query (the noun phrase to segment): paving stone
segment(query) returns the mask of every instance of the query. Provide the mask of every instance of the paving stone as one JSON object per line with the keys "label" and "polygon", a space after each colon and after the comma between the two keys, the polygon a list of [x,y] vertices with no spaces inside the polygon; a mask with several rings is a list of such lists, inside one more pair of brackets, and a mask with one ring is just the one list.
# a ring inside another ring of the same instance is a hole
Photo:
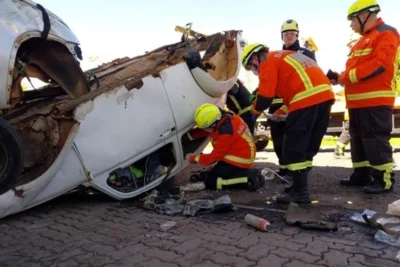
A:
{"label": "paving stone", "polygon": [[218,243],[212,242],[210,243],[209,243],[202,245],[202,247],[218,252],[223,252],[226,254],[235,256],[242,252],[244,252],[244,249],[241,249],[234,246],[226,245],[222,245]]}
{"label": "paving stone", "polygon": [[238,256],[243,257],[249,260],[254,261],[258,261],[263,258],[267,256],[270,251],[276,249],[276,247],[268,245],[264,243],[260,243],[251,247],[245,252],[238,254]]}
{"label": "paving stone", "polygon": [[[304,263],[297,260],[294,260],[290,262],[285,264],[284,267],[321,267],[325,265],[319,265],[307,263]],[[332,265],[328,265],[331,267],[331,266],[337,267],[339,266]]]}
{"label": "paving stone", "polygon": [[352,254],[343,252],[336,250],[331,250],[328,252],[323,254],[323,260],[316,262],[319,264],[324,264],[330,266],[348,266],[348,260],[351,256],[352,258]]}
{"label": "paving stone", "polygon": [[183,255],[187,253],[196,249],[202,245],[207,243],[209,242],[199,238],[194,238],[194,239],[186,241],[183,243],[179,245],[172,247],[171,250],[176,252],[179,254]]}
{"label": "paving stone", "polygon": [[207,257],[207,259],[217,264],[228,266],[243,267],[252,266],[256,263],[255,262],[249,261],[243,258],[235,256],[228,255],[224,253],[220,252],[217,253]]}
{"label": "paving stone", "polygon": [[175,259],[172,262],[177,264],[182,267],[191,266],[193,265],[202,263],[206,257],[207,257],[216,253],[214,252],[216,251],[208,250],[205,248],[199,248],[197,249],[189,252],[183,256]]}
{"label": "paving stone", "polygon": [[279,248],[276,250],[274,250],[269,253],[277,255],[283,258],[292,259],[296,259],[302,261],[306,263],[313,263],[320,259],[319,257],[315,256],[305,252],[300,252],[290,251],[285,248]]}
{"label": "paving stone", "polygon": [[320,241],[321,240],[315,240],[317,241],[312,241],[306,244],[306,247],[300,249],[300,251],[307,252],[313,255],[320,256],[322,256],[322,254],[328,252],[328,243]]}
{"label": "paving stone", "polygon": [[266,267],[264,266],[273,267],[282,267],[285,263],[289,262],[289,259],[284,258],[274,255],[271,254],[263,258],[258,261],[256,266],[259,267]]}

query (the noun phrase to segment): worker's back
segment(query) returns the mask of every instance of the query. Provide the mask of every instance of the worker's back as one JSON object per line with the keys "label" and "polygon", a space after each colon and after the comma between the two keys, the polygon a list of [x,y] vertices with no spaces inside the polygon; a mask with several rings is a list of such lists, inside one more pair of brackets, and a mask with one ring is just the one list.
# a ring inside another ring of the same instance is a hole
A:
{"label": "worker's back", "polygon": [[[335,98],[328,79],[322,70],[315,61],[304,55],[293,51],[274,51],[267,54],[267,59],[260,67],[260,84],[264,84],[267,88],[259,89],[271,95],[266,97],[274,97],[275,89],[278,96],[283,98],[284,103],[288,108],[289,112],[324,102]],[[261,82],[264,78],[266,82]]]}

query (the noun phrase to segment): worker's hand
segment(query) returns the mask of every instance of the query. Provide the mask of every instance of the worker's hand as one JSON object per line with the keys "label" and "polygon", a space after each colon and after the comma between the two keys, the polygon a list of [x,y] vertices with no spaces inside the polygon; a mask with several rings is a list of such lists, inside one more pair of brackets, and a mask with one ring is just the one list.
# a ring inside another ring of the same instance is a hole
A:
{"label": "worker's hand", "polygon": [[190,157],[193,155],[196,155],[193,153],[189,153],[185,155],[185,160],[190,161]]}
{"label": "worker's hand", "polygon": [[338,83],[339,85],[338,80],[331,79],[330,81],[331,85],[338,85]]}

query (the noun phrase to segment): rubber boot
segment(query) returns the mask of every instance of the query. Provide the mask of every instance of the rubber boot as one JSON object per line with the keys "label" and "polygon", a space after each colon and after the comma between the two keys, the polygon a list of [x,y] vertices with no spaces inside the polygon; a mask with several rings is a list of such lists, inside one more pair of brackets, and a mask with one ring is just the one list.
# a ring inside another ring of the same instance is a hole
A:
{"label": "rubber boot", "polygon": [[293,187],[288,194],[284,194],[278,197],[277,200],[278,203],[286,204],[290,204],[292,202],[299,204],[310,204],[311,202],[308,189],[308,171],[302,171],[300,172],[294,172],[293,175]]}
{"label": "rubber boot", "polygon": [[[395,182],[394,178],[394,173],[392,172],[388,172],[373,170],[372,175],[374,178],[373,182],[368,186],[364,187],[363,192],[367,194],[378,194],[387,193],[393,191],[393,187]],[[386,182],[384,178],[385,174],[388,176],[388,182]]]}
{"label": "rubber boot", "polygon": [[370,167],[361,167],[359,168],[355,168],[353,173],[350,177],[350,179],[344,180],[340,180],[340,185],[345,186],[369,186],[374,178],[370,175],[371,168],[370,170]]}
{"label": "rubber boot", "polygon": [[248,178],[248,190],[252,192],[253,192],[260,188],[260,182],[259,177],[258,177],[260,173],[258,169],[252,169],[249,171]]}
{"label": "rubber boot", "polygon": [[[293,189],[293,183],[289,185],[284,188],[283,193],[287,194],[288,193]],[[312,167],[307,167],[306,171],[309,175],[309,173],[312,169]]]}
{"label": "rubber boot", "polygon": [[259,180],[260,187],[264,187],[265,185],[265,178],[263,174],[262,176],[261,170],[257,169],[258,173],[257,175]]}

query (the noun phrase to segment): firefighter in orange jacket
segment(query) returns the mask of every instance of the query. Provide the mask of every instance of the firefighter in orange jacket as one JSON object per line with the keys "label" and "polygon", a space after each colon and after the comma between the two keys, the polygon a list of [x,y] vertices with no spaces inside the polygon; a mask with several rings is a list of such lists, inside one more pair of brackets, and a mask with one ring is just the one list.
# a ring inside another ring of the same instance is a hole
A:
{"label": "firefighter in orange jacket", "polygon": [[213,104],[205,103],[198,108],[195,113],[194,119],[198,128],[189,132],[189,139],[196,139],[210,135],[213,148],[211,154],[201,154],[197,155],[191,154],[186,155],[186,159],[191,163],[197,163],[203,165],[217,164],[209,171],[204,182],[207,189],[216,190],[229,189],[233,188],[246,189],[253,191],[264,185],[265,181],[258,170],[253,168],[256,153],[254,141],[247,125],[240,117],[229,111],[223,111]]}
{"label": "firefighter in orange jacket", "polygon": [[346,104],[349,111],[351,143],[351,153],[354,171],[349,180],[340,180],[341,185],[348,186],[365,186],[363,191],[368,194],[379,194],[393,190],[394,179],[392,153],[392,148],[389,142],[392,129],[392,115],[395,98],[394,85],[394,78],[397,68],[394,63],[398,59],[400,38],[396,29],[384,23],[381,18],[376,17],[381,8],[375,0],[358,0],[349,8],[348,18],[354,31],[362,35],[359,41],[351,48],[351,52],[346,64],[346,70],[338,76],[338,80],[331,80],[332,84],[340,84],[345,87]]}
{"label": "firefighter in orange jacket", "polygon": [[270,106],[275,96],[281,97],[288,111],[283,139],[283,161],[285,166],[291,173],[293,184],[287,194],[282,195],[277,198],[277,202],[289,204],[291,202],[302,204],[307,204],[311,202],[308,189],[308,175],[309,169],[312,165],[312,159],[317,153],[328,126],[331,107],[335,98],[328,79],[315,61],[300,53],[293,51],[270,51],[266,46],[258,44],[251,44],[244,48],[242,56],[242,63],[246,70],[251,70],[259,76],[259,89],[251,109],[252,113],[257,116]]}

